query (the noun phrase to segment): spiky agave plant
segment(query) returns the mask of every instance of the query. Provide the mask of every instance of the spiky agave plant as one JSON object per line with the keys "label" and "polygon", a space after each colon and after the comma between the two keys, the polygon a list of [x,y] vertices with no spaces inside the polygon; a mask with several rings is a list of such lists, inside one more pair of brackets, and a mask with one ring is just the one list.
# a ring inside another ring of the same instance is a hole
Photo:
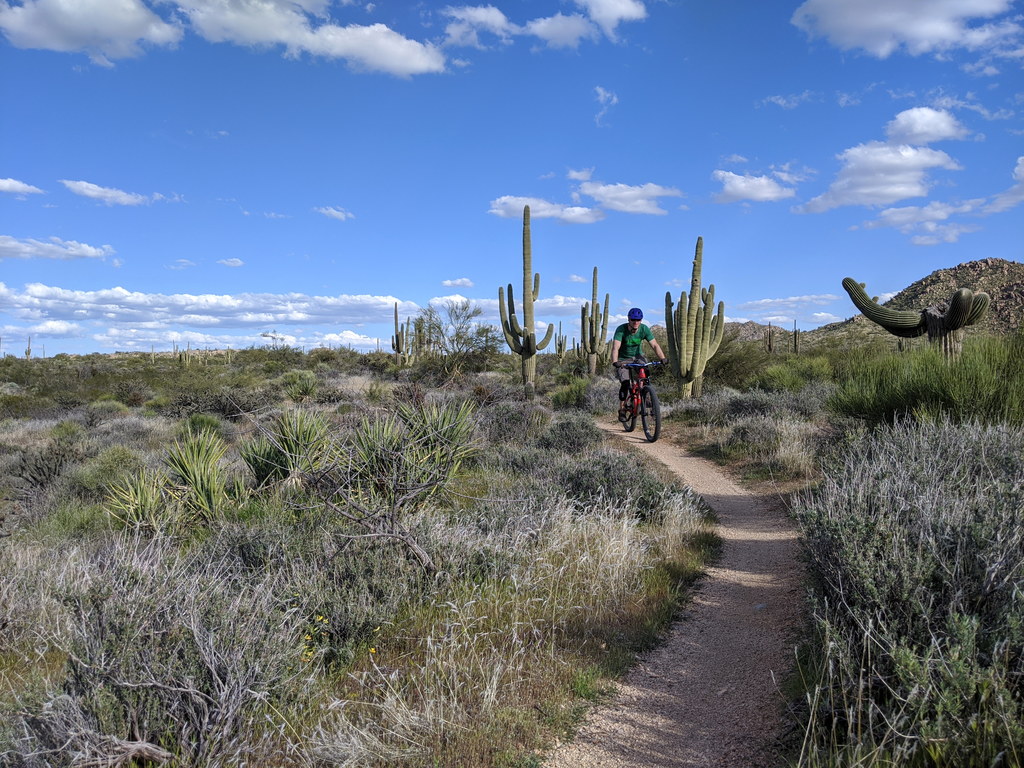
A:
{"label": "spiky agave plant", "polygon": [[164,462],[170,472],[169,492],[182,506],[182,512],[202,522],[210,522],[229,500],[227,477],[220,463],[226,452],[226,445],[216,434],[206,430],[201,430],[177,440],[167,451]]}
{"label": "spiky agave plant", "polygon": [[314,412],[296,409],[282,413],[254,439],[240,448],[240,456],[252,474],[258,488],[296,476],[319,472],[325,467],[331,452],[330,425],[322,415]]}
{"label": "spiky agave plant", "polygon": [[167,493],[168,477],[161,472],[143,468],[140,472],[117,482],[109,489],[104,507],[110,516],[127,528],[153,532],[163,531],[173,527],[177,521],[179,508],[176,502]]}

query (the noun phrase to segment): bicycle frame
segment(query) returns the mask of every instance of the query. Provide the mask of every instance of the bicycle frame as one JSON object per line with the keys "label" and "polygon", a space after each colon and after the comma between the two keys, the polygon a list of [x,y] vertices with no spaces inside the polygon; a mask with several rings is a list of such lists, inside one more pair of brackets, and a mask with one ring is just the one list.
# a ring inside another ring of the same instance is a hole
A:
{"label": "bicycle frame", "polygon": [[626,414],[623,426],[628,433],[634,430],[638,416],[642,420],[645,436],[649,442],[657,441],[661,427],[660,405],[654,388],[651,383],[648,368],[660,364],[660,362],[639,362],[625,363],[624,367],[631,368],[630,386],[624,403]]}

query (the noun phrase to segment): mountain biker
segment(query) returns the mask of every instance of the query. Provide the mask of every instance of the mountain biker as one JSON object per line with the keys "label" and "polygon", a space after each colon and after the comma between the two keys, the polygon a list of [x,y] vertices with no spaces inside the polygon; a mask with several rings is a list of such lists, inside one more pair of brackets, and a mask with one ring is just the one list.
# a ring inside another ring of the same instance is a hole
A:
{"label": "mountain biker", "polygon": [[620,356],[627,362],[641,355],[643,342],[648,341],[662,364],[666,363],[665,355],[649,327],[641,322],[644,314],[640,308],[634,307],[628,311],[627,322],[618,326],[613,337],[611,353],[611,363],[617,370],[617,375],[620,382],[618,419],[623,422],[627,419],[625,402],[630,386],[630,368],[626,367],[624,361],[620,361]]}

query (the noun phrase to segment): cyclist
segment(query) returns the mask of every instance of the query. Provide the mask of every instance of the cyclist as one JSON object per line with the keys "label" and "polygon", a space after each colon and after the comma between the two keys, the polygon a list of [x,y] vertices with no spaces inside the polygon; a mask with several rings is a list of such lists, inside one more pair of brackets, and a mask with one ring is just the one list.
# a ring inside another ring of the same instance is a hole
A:
{"label": "cyclist", "polygon": [[[665,355],[649,327],[641,322],[644,314],[640,308],[634,307],[628,311],[627,322],[617,327],[613,339],[611,354],[611,363],[617,370],[617,375],[620,382],[619,398],[620,402],[618,417],[621,422],[627,420],[625,400],[630,386],[630,370],[624,363],[641,355],[643,341],[648,341],[662,364],[666,363]],[[620,357],[625,359],[620,362]]]}

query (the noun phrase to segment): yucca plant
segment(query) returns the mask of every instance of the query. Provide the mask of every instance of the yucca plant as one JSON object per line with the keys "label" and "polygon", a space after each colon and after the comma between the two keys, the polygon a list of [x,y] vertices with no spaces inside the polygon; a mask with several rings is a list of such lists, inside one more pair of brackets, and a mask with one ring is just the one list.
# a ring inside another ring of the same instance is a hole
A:
{"label": "yucca plant", "polygon": [[112,485],[108,492],[105,508],[112,517],[127,528],[155,532],[170,529],[176,524],[180,509],[176,501],[167,492],[168,479],[164,473],[143,468],[139,473],[128,477]]}
{"label": "yucca plant", "polygon": [[215,434],[204,429],[177,440],[168,450],[164,462],[171,472],[169,493],[182,504],[183,511],[204,522],[211,521],[229,500],[227,480],[220,463],[226,452],[226,444]]}
{"label": "yucca plant", "polygon": [[304,402],[314,397],[318,388],[318,379],[313,371],[300,369],[287,372],[282,378],[285,394],[296,403]]}
{"label": "yucca plant", "polygon": [[331,453],[330,425],[321,414],[302,410],[293,410],[281,414],[253,440],[242,446],[239,454],[253,475],[258,487],[280,482],[290,477],[322,472]]}

